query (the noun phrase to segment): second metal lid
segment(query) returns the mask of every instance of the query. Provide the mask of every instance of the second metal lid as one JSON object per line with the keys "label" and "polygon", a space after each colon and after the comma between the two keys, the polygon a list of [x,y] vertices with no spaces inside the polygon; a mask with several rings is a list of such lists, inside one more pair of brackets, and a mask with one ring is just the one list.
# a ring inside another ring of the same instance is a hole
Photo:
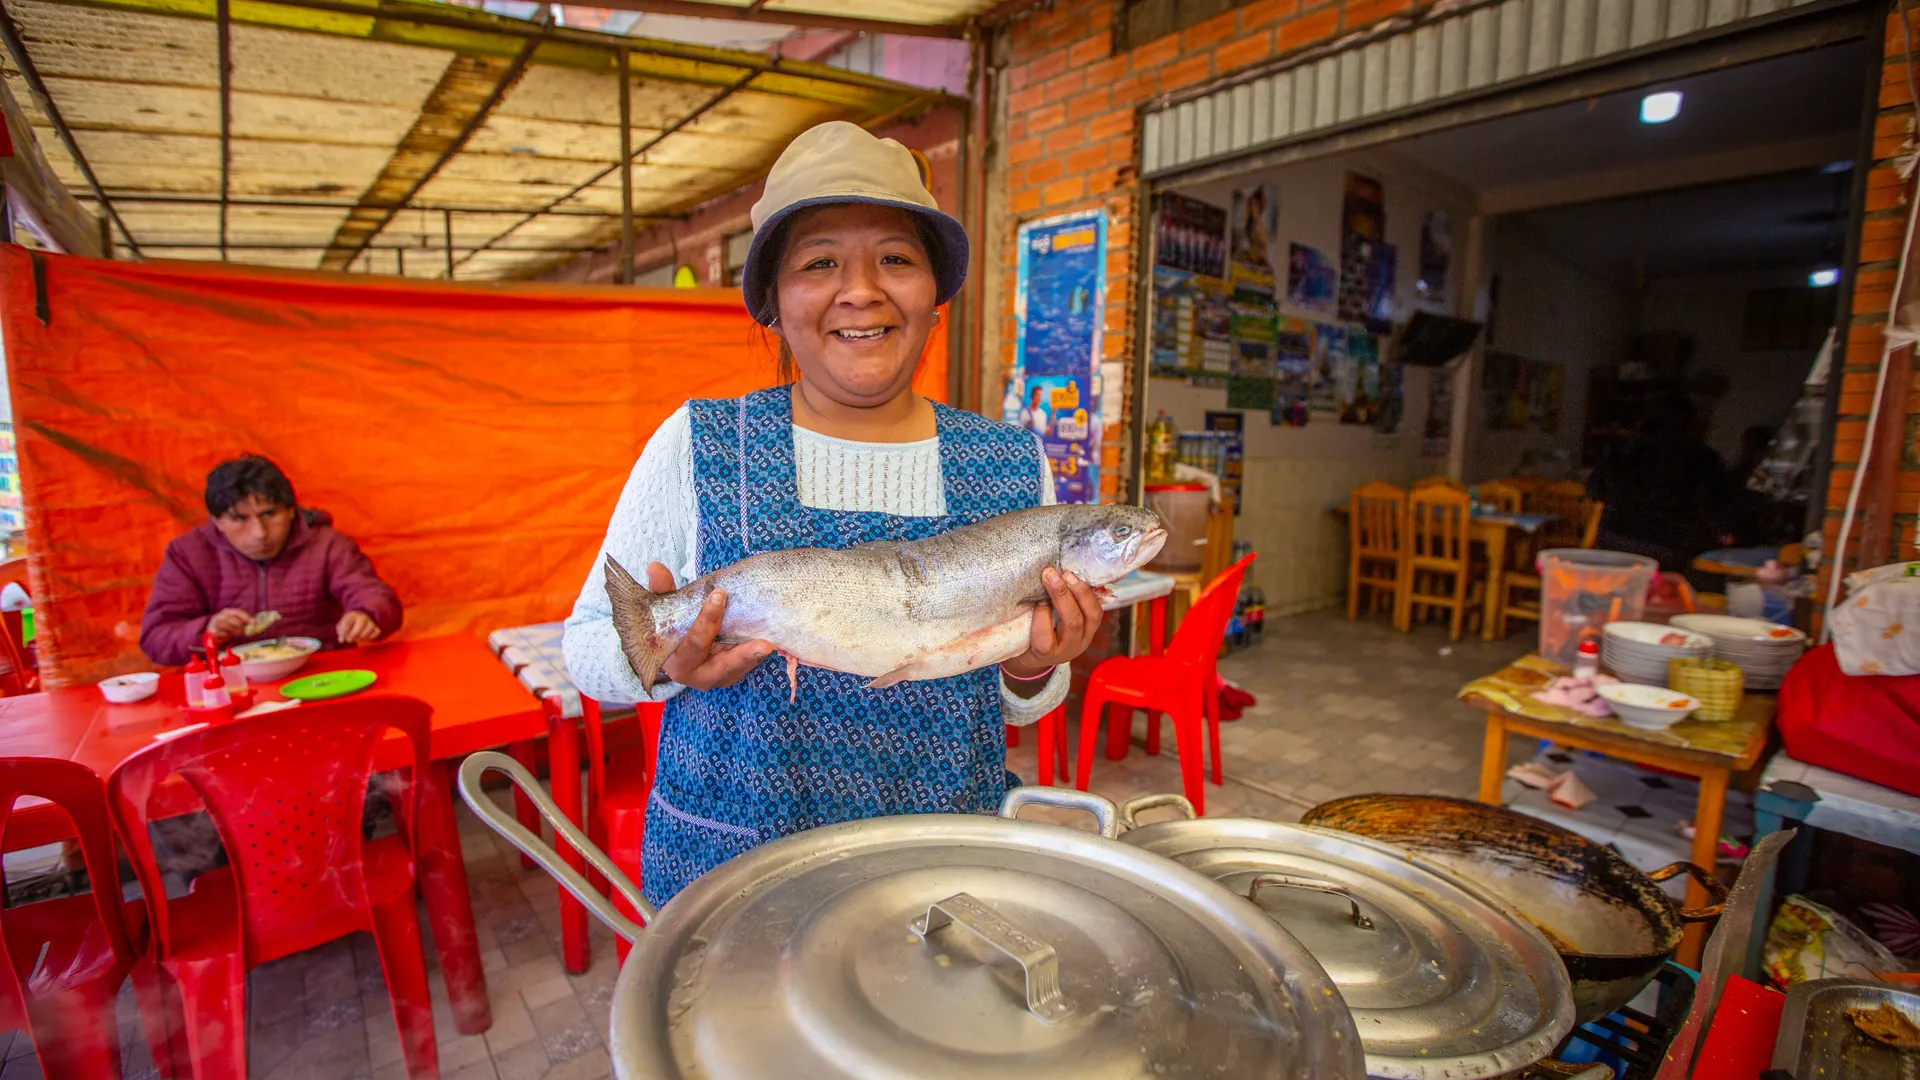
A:
{"label": "second metal lid", "polygon": [[1126,832],[1122,840],[1195,869],[1251,900],[1312,952],[1346,999],[1365,1049],[1369,1076],[1398,1078],[1471,1078],[1500,1074],[1544,1058],[1573,1025],[1570,981],[1556,955],[1538,932],[1488,896],[1450,875],[1414,864],[1397,848],[1344,833],[1249,819],[1200,819],[1156,823]]}

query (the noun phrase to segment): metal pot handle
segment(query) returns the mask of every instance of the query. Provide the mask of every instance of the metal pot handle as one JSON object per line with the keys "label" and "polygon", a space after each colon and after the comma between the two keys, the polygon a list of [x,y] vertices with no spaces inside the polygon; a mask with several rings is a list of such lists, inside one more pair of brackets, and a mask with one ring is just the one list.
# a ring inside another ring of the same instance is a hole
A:
{"label": "metal pot handle", "polygon": [[1075,790],[1035,786],[1020,786],[1007,791],[998,815],[1010,819],[1017,818],[1020,808],[1029,805],[1041,805],[1087,812],[1096,818],[1099,834],[1108,839],[1117,839],[1119,832],[1119,812],[1114,803],[1100,796]]}
{"label": "metal pot handle", "polygon": [[1257,892],[1264,887],[1288,887],[1320,892],[1345,898],[1352,906],[1352,924],[1358,929],[1372,930],[1376,927],[1371,919],[1363,914],[1359,901],[1351,891],[1334,883],[1293,877],[1287,875],[1263,873],[1255,876],[1249,886],[1248,899],[1256,902]]}
{"label": "metal pot handle", "polygon": [[1024,974],[1027,1010],[1044,1023],[1053,1024],[1067,1018],[1074,1011],[1060,990],[1057,955],[1053,946],[1020,929],[969,894],[962,892],[931,904],[925,914],[910,921],[907,928],[925,943],[933,932],[950,923],[966,927],[987,943],[1019,964]]}
{"label": "metal pot handle", "polygon": [[1199,817],[1190,801],[1184,795],[1176,793],[1162,793],[1137,797],[1122,805],[1119,810],[1121,821],[1129,830],[1138,828],[1137,814],[1143,811],[1164,807],[1177,807],[1188,821]]}
{"label": "metal pot handle", "polygon": [[1698,922],[1718,918],[1722,913],[1730,890],[1713,875],[1690,861],[1679,861],[1649,873],[1647,877],[1656,882],[1663,882],[1684,872],[1704,888],[1712,899],[1707,906],[1696,908],[1679,908],[1678,915],[1685,922]]}
{"label": "metal pot handle", "polygon": [[[610,858],[562,813],[536,778],[517,761],[500,752],[484,751],[468,755],[459,769],[457,784],[462,798],[480,819],[549,873],[614,932],[632,944],[640,939],[645,924],[651,923],[658,912]],[[641,917],[638,925],[618,910],[536,834],[530,831],[483,793],[481,783],[486,771],[502,771],[533,803],[542,817],[597,871],[604,876]]]}

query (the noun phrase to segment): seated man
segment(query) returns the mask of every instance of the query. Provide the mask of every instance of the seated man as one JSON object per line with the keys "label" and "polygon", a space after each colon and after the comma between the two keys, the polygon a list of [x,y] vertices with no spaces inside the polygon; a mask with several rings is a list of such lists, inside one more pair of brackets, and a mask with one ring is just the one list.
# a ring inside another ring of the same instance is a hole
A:
{"label": "seated man", "polygon": [[[261,637],[302,636],[318,638],[327,648],[375,640],[398,629],[403,615],[398,598],[351,539],[333,529],[326,512],[298,508],[290,481],[269,459],[247,455],[221,464],[208,474],[204,500],[211,520],[169,543],[142,621],[140,647],[156,664],[186,664],[208,630],[223,644]],[[249,624],[267,612],[278,612],[278,620],[249,634]]]}

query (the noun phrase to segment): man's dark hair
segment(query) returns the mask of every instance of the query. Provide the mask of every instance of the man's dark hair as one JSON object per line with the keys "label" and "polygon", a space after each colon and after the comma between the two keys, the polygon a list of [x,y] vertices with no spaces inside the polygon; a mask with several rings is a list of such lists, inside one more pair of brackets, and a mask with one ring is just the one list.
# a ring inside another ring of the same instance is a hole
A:
{"label": "man's dark hair", "polygon": [[256,455],[247,455],[218,464],[208,475],[204,499],[210,516],[219,517],[227,512],[238,502],[250,495],[277,507],[296,507],[295,495],[290,481],[280,468],[267,458]]}

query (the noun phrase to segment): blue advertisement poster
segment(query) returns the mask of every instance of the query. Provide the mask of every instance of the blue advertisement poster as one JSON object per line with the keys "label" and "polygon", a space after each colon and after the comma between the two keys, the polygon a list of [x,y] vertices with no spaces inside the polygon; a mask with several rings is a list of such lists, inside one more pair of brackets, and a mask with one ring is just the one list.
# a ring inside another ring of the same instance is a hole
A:
{"label": "blue advertisement poster", "polygon": [[1030,222],[1020,227],[1016,291],[1016,369],[1007,398],[1018,401],[1018,414],[1005,417],[1039,433],[1053,470],[1057,500],[1062,503],[1098,503],[1100,494],[1101,390],[1098,379],[1104,321],[1105,213],[1097,210]]}

